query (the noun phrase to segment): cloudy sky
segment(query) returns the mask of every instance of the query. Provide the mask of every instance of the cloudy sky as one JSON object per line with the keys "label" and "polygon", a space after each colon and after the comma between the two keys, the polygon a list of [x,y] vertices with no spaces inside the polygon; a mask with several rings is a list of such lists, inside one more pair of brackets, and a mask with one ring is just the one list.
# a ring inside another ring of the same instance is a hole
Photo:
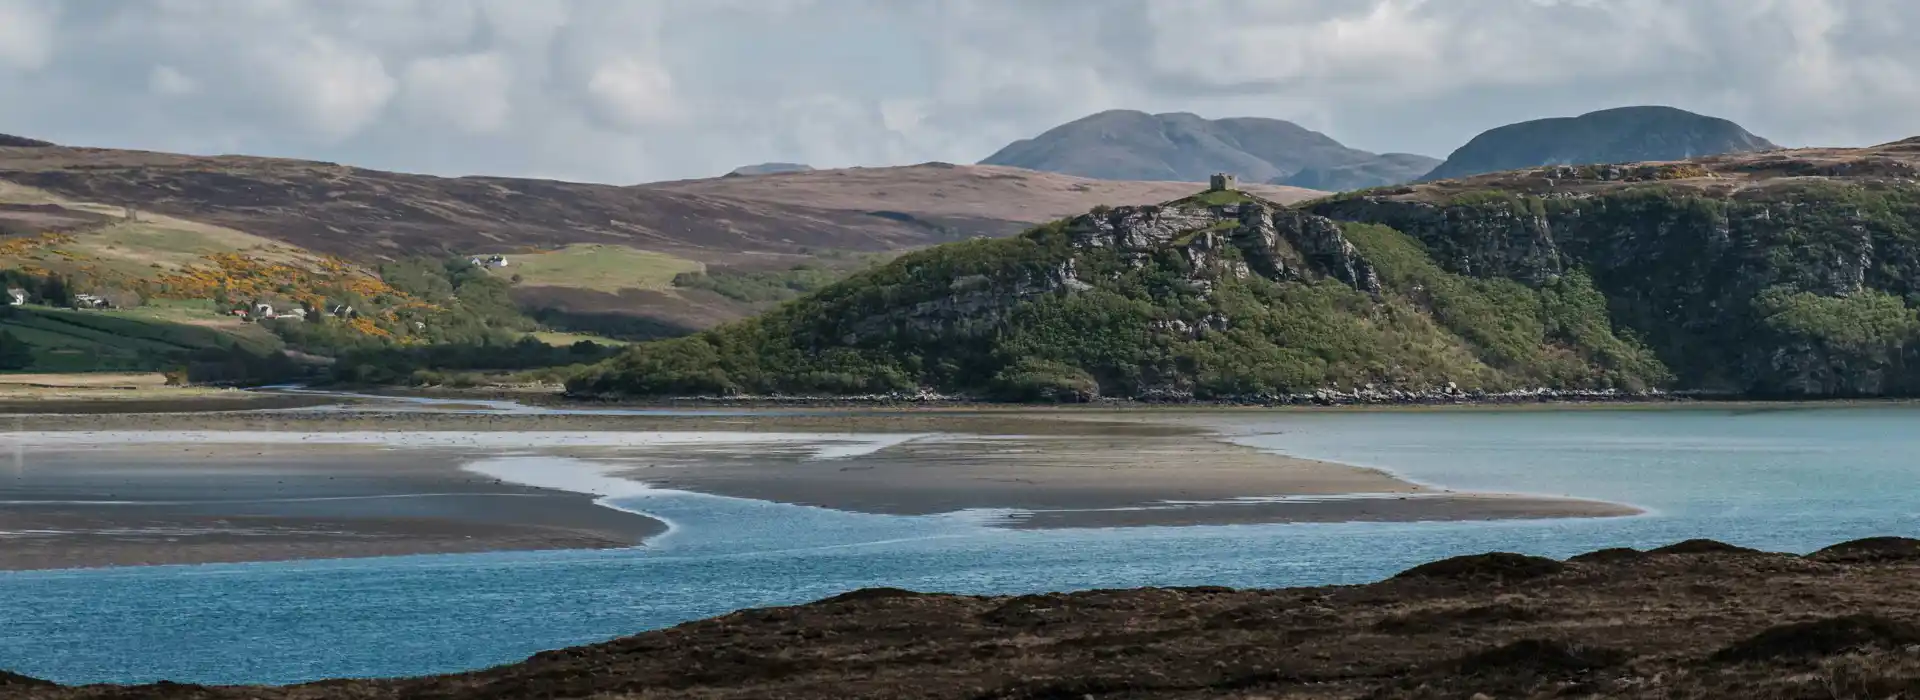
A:
{"label": "cloudy sky", "polygon": [[1509,122],[1631,104],[1667,104],[1730,118],[1783,145],[1867,144],[1920,135],[1920,2],[1909,0],[0,0],[0,131],[78,145],[302,157],[413,172],[536,176],[621,183],[716,175],[740,164],[784,159],[825,167],[978,160],[1006,143],[1104,108],[1287,118],[1362,149],[1443,155],[1483,129]]}

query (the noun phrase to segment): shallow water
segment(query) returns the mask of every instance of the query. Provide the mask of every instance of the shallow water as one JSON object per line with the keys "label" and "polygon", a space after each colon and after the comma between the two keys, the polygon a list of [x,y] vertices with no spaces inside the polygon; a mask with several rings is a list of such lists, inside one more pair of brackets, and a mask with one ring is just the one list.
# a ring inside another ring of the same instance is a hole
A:
{"label": "shallow water", "polygon": [[[1565,556],[1608,546],[1653,546],[1696,536],[1797,553],[1865,535],[1920,535],[1920,409],[1887,407],[1744,411],[1711,410],[1214,414],[1203,418],[1242,442],[1296,455],[1380,467],[1420,481],[1463,490],[1512,491],[1616,500],[1651,509],[1635,518],[1478,523],[1315,524],[1065,531],[1005,531],[983,527],[991,512],[924,517],[875,516],[668,491],[613,489],[610,503],[658,516],[676,527],[650,547],[636,550],[427,556],[384,559],[0,574],[0,668],[63,681],[291,682],[338,676],[393,676],[453,671],[515,661],[535,651],[595,641],[751,606],[798,603],[870,584],[976,594],[1151,585],[1293,586],[1370,581],[1435,557],[1498,550]],[[512,471],[511,459],[479,468]]]}

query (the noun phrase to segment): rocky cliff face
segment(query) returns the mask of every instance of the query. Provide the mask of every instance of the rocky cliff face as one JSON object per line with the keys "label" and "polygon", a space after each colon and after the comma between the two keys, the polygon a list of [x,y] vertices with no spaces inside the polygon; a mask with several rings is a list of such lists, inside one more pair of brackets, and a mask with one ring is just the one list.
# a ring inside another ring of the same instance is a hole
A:
{"label": "rocky cliff face", "polygon": [[1238,200],[1213,205],[1191,200],[1165,205],[1106,208],[1066,220],[1061,227],[1070,245],[1065,257],[1045,265],[964,275],[951,279],[942,295],[904,307],[884,307],[852,324],[841,337],[848,344],[886,328],[899,328],[918,333],[991,333],[1018,305],[1043,295],[1070,294],[1093,289],[1099,279],[1083,279],[1081,257],[1087,254],[1112,254],[1133,270],[1154,265],[1156,255],[1171,252],[1179,256],[1182,280],[1204,300],[1215,279],[1225,276],[1243,279],[1253,275],[1275,282],[1306,282],[1328,278],[1363,292],[1377,294],[1382,290],[1378,275],[1334,220],[1239,195]]}
{"label": "rocky cliff face", "polygon": [[1676,372],[1683,387],[1786,396],[1910,395],[1920,391],[1920,324],[1913,307],[1920,302],[1920,189],[1907,173],[1912,164],[1898,148],[1849,155],[1820,152],[1782,159],[1731,159],[1639,177],[1632,168],[1551,168],[1442,188],[1418,188],[1317,202],[1309,210],[1334,219],[1387,225],[1417,238],[1446,269],[1478,278],[1516,280],[1537,287],[1575,268],[1589,273],[1608,300],[1613,319],[1642,336]]}

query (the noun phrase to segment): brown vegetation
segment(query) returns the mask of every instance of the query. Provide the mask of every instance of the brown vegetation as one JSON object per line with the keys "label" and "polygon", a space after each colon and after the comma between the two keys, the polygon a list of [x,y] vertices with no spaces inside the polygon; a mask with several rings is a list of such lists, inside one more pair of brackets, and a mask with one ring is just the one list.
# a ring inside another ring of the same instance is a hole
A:
{"label": "brown vegetation", "polygon": [[[741,254],[798,253],[820,249],[879,251],[921,246],[976,235],[1008,235],[1033,222],[1100,204],[1141,203],[1130,198],[1171,199],[1196,189],[1191,183],[1105,183],[1011,169],[925,166],[805,173],[819,178],[791,192],[766,187],[759,177],[626,186],[490,177],[447,178],[376,171],[320,162],[235,156],[208,157],[105,149],[43,147],[0,149],[0,178],[80,201],[109,203],[228,227],[360,262],[403,255],[551,248],[577,243],[607,243],[666,252],[704,262],[734,262]],[[872,187],[875,180],[899,184],[895,193]]]}
{"label": "brown vegetation", "polygon": [[1362,191],[1368,196],[1444,203],[1455,196],[1494,189],[1521,194],[1564,196],[1597,193],[1631,186],[1656,183],[1675,188],[1726,195],[1756,188],[1789,186],[1807,178],[1839,178],[1907,184],[1920,180],[1920,137],[1866,148],[1803,148],[1717,155],[1683,161],[1608,165],[1556,166],[1509,171],[1442,181]]}
{"label": "brown vegetation", "polygon": [[[56,689],[20,677],[0,677],[0,685],[21,698],[694,698],[1299,698],[1435,699],[1446,698],[1910,698],[1920,687],[1913,577],[1920,573],[1919,541],[1882,538],[1840,545],[1806,557],[1758,552],[1702,541],[1646,552],[1620,549],[1563,563],[1500,553],[1436,562],[1373,585],[1271,590],[1211,588],[1113,590],[1004,597],[975,597],[868,588],[801,606],[744,611],[592,646],[542,653],[518,664],[466,674],[405,680],[337,681],[283,688],[205,688],[182,685]],[[1835,554],[1894,553],[1863,558]]]}
{"label": "brown vegetation", "polygon": [[[837,169],[743,177],[712,178],[645,185],[648,189],[841,210],[871,212],[895,211],[935,220],[1009,221],[1032,224],[1077,215],[1099,205],[1117,206],[1155,204],[1187,197],[1204,186],[1196,182],[1098,180],[1003,166],[929,163],[902,167]],[[1279,203],[1291,203],[1326,194],[1316,190],[1275,185],[1245,184],[1241,189]]]}

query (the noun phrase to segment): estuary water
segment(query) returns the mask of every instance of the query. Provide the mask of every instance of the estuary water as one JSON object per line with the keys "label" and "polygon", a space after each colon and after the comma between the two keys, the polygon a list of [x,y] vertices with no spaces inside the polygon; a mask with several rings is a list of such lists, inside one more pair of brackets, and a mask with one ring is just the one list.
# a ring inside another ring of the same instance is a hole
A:
{"label": "estuary water", "polygon": [[[674,528],[645,549],[423,556],[352,560],[0,573],[0,668],[63,682],[289,683],[331,677],[399,676],[458,671],[516,661],[536,651],[599,641],[748,607],[800,603],[867,585],[981,594],[1161,585],[1293,586],[1368,582],[1435,558],[1497,550],[1562,557],[1606,546],[1648,547],[1700,536],[1772,550],[1803,552],[1860,536],[1920,534],[1920,407],[1885,405],[1825,408],[1226,413],[1166,416],[1209,424],[1237,442],[1294,455],[1382,468],[1417,481],[1454,489],[1563,495],[1631,503],[1649,511],[1629,518],[1478,522],[1308,524],[1033,531],[993,530],[980,513],[911,517],[867,515],[638,487],[608,491],[606,503],[664,518]],[[523,471],[593,473],[593,464],[505,454],[474,467],[492,475]]]}

